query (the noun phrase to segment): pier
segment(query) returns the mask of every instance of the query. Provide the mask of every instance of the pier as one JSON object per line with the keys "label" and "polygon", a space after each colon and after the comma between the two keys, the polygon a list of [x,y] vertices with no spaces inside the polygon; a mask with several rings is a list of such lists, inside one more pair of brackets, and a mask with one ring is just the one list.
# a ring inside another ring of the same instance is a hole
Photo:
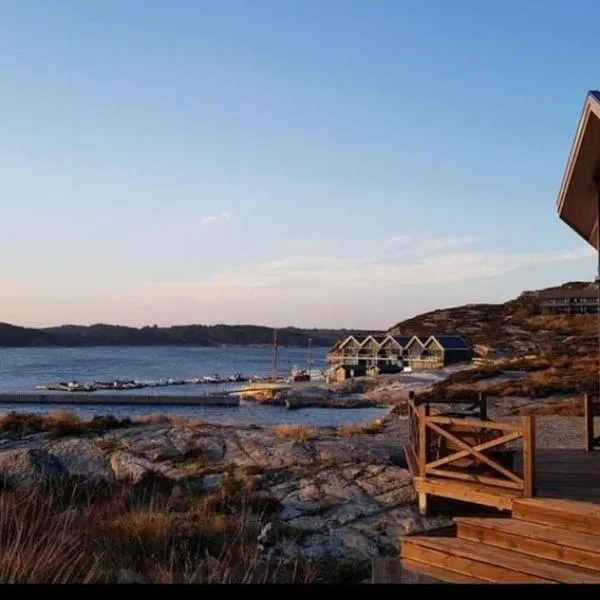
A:
{"label": "pier", "polygon": [[196,395],[134,394],[114,393],[58,392],[26,392],[22,393],[0,393],[0,404],[13,404],[17,405],[30,404],[50,405],[54,404],[85,405],[106,405],[171,406],[215,406],[232,407],[239,406],[240,400],[239,395],[232,395],[231,392]]}

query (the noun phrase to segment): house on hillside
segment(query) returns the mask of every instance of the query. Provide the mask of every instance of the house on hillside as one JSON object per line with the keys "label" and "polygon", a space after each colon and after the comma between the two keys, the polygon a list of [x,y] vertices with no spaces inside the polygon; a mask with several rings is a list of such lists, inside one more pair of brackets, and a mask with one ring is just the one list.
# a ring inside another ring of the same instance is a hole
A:
{"label": "house on hillside", "polygon": [[437,334],[426,337],[424,336],[413,336],[407,348],[406,364],[414,370],[432,369],[441,368],[449,364],[464,362],[470,362],[473,357],[473,348],[465,339],[458,335]]}
{"label": "house on hillside", "polygon": [[539,292],[538,297],[539,307],[540,313],[545,315],[560,314],[574,315],[577,314],[594,314],[598,312],[598,291],[592,287],[580,289],[562,289],[558,288]]}

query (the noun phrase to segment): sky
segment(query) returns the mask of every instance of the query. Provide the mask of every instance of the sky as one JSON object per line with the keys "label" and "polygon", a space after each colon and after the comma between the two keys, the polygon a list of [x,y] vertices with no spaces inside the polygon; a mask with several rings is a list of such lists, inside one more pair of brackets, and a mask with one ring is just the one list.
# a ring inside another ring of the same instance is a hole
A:
{"label": "sky", "polygon": [[106,323],[141,326],[146,324],[223,323],[386,329],[401,320],[432,309],[479,302],[503,302],[523,291],[595,277],[596,261],[593,251],[556,216],[556,198],[586,92],[600,87],[596,44],[600,5],[596,0],[505,0],[500,3],[474,0],[73,0],[0,0],[0,321],[30,326]]}

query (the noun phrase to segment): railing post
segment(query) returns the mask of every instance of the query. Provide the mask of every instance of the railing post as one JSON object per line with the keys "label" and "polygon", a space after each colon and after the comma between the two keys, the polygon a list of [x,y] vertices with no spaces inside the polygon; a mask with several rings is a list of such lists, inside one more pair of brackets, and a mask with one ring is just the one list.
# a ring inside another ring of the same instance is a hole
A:
{"label": "railing post", "polygon": [[536,442],[535,417],[529,415],[522,417],[523,439],[523,477],[524,485],[523,496],[527,498],[531,498],[535,496],[536,491],[535,486],[535,452]]}
{"label": "railing post", "polygon": [[480,417],[481,420],[487,420],[487,396],[488,395],[483,392],[479,392]]}
{"label": "railing post", "polygon": [[419,429],[419,450],[418,454],[419,468],[419,477],[426,477],[427,451],[427,434],[426,419],[428,412],[428,405],[424,404],[418,405]]}
{"label": "railing post", "polygon": [[585,444],[585,449],[589,452],[593,451],[595,446],[594,439],[594,399],[590,394],[586,393],[583,395],[584,409]]}
{"label": "railing post", "polygon": [[[425,479],[428,454],[428,432],[426,419],[430,412],[428,403],[423,403],[418,406],[419,428],[419,451],[418,456],[419,468],[419,476]],[[418,492],[418,505],[419,513],[423,516],[427,516],[428,512],[428,507],[427,494],[423,492]]]}

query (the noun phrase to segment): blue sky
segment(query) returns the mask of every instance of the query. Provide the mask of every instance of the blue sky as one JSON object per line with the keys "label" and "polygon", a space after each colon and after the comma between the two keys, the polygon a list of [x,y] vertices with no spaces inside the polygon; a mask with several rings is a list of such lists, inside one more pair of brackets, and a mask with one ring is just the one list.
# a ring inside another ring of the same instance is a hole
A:
{"label": "blue sky", "polygon": [[502,3],[473,0],[98,0],[0,0],[0,239],[1,265],[0,320],[28,325],[105,322],[135,325],[220,322],[310,326],[387,328],[399,320],[427,310],[465,303],[504,301],[522,291],[595,276],[595,255],[556,215],[555,199],[586,91],[598,87],[597,38],[600,3],[583,0],[506,0]]}

